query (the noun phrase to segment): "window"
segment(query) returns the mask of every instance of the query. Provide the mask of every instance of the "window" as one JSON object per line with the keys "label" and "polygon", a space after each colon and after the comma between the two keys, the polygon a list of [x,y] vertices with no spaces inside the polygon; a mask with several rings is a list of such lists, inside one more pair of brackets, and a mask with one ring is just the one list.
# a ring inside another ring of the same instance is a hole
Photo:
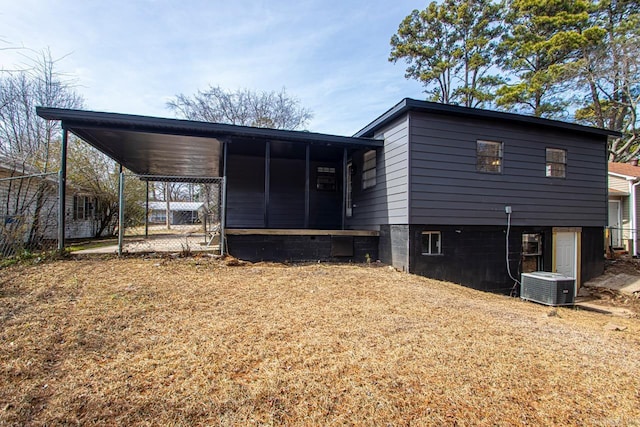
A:
{"label": "window", "polygon": [[437,255],[441,254],[441,233],[438,231],[426,231],[422,233],[422,255]]}
{"label": "window", "polygon": [[528,273],[536,271],[544,271],[543,255],[543,237],[541,233],[522,233],[522,250],[521,267],[520,265],[521,272]]}
{"label": "window", "polygon": [[346,217],[352,217],[353,211],[352,187],[353,166],[351,162],[347,162],[346,185],[346,199],[345,201]]}
{"label": "window", "polygon": [[477,171],[489,173],[502,173],[502,163],[503,149],[501,142],[487,141],[477,140]]}
{"label": "window", "polygon": [[566,158],[567,160],[566,150],[560,149],[546,148],[546,177],[555,177],[564,178],[566,175]]}
{"label": "window", "polygon": [[371,150],[364,153],[364,157],[362,177],[362,188],[365,189],[372,187],[376,185],[376,150]]}
{"label": "window", "polygon": [[92,204],[90,198],[86,196],[74,196],[73,201],[73,220],[84,220],[90,218],[92,209]]}
{"label": "window", "polygon": [[336,191],[336,182],[335,167],[317,167],[316,185],[316,189],[320,191]]}
{"label": "window", "polygon": [[152,210],[151,213],[150,218],[150,222],[153,223],[166,223],[166,210]]}

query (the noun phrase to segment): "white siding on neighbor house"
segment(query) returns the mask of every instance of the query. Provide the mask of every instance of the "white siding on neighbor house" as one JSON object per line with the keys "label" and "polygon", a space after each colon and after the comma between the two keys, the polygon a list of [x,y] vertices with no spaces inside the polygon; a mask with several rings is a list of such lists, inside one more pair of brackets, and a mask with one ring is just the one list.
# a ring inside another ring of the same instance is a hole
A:
{"label": "white siding on neighbor house", "polygon": [[610,175],[608,175],[608,187],[615,190],[627,193],[629,192],[629,185],[628,181],[624,178],[619,177]]}
{"label": "white siding on neighbor house", "polygon": [[[69,195],[68,191],[65,200],[65,225],[64,230],[65,238],[70,239],[82,239],[94,237],[98,226],[93,214],[90,218],[84,219],[73,219],[73,194]],[[58,195],[52,197],[51,201],[47,206],[47,211],[51,213],[45,217],[48,217],[45,235],[46,238],[54,240],[58,238]]]}
{"label": "white siding on neighbor house", "polygon": [[[411,176],[409,184],[411,191],[409,220],[412,224],[501,225],[506,222],[505,206],[511,206],[513,211],[512,220],[513,225],[558,226],[590,226],[605,227],[607,220],[607,181],[606,138],[520,124],[411,112]],[[478,140],[503,142],[502,173],[484,173],[476,171],[476,144]],[[545,176],[547,147],[567,150],[566,178],[550,178]]]}
{"label": "white siding on neighbor house", "polygon": [[408,114],[391,123],[375,135],[375,139],[385,139],[384,147],[377,149],[376,186],[362,190],[362,158],[366,150],[360,151],[353,155],[352,160],[357,172],[353,178],[353,216],[347,219],[347,227],[353,228],[378,229],[380,225],[408,223],[409,164],[408,153]]}
{"label": "white siding on neighbor house", "polygon": [[[637,253],[640,249],[638,243],[639,237],[637,231],[639,225],[638,221],[640,213],[640,188],[639,190],[640,185],[638,185],[635,190],[636,196],[635,194],[636,210],[636,230],[631,230],[631,221],[629,221],[629,227],[630,229],[628,235],[628,239],[631,240],[633,239],[633,235],[635,232],[636,245],[635,245]],[[625,204],[629,206],[626,210],[628,215],[632,215],[630,207],[631,203],[631,197],[627,198],[628,203]],[[632,249],[630,246],[630,252]]]}
{"label": "white siding on neighbor house", "polygon": [[[620,205],[622,220],[622,229],[621,238],[626,241],[631,238],[631,219],[630,196],[610,196],[609,200],[616,200],[620,201]],[[608,188],[627,193],[629,190],[629,184],[627,180],[623,178],[610,175],[608,177]]]}
{"label": "white siding on neighbor house", "polygon": [[620,207],[622,215],[622,228],[623,226],[622,234],[622,238],[626,240],[631,238],[631,225],[632,227],[631,218],[631,210],[630,201],[631,201],[630,197],[620,197],[621,202]]}

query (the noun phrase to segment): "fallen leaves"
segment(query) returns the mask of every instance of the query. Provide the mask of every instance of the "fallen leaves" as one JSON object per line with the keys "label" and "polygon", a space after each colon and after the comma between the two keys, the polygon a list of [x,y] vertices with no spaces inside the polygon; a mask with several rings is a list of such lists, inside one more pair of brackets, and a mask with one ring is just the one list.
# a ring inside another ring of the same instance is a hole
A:
{"label": "fallen leaves", "polygon": [[640,345],[638,319],[611,319],[600,314],[543,306],[372,266],[318,264],[294,266],[264,263],[229,266],[224,260],[202,258],[158,259],[132,258],[54,262],[3,270],[0,286],[0,424],[61,424],[192,425],[301,424],[324,425],[362,424],[473,425],[599,425],[616,419],[631,424],[640,420],[637,399]]}

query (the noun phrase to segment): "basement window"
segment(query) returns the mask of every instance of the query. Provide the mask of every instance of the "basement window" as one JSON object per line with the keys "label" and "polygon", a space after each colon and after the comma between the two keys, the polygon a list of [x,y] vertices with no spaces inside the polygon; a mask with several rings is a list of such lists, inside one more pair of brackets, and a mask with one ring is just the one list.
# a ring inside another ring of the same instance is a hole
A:
{"label": "basement window", "polygon": [[553,177],[562,178],[566,177],[566,163],[567,155],[566,150],[562,149],[546,148],[546,177]]}
{"label": "basement window", "polygon": [[422,234],[422,255],[441,255],[441,233],[438,231],[423,231]]}
{"label": "basement window", "polygon": [[362,177],[362,188],[365,189],[372,187],[376,185],[376,150],[371,150],[364,153],[364,157]]}
{"label": "basement window", "polygon": [[503,144],[501,142],[478,140],[477,143],[477,171],[488,173],[502,173]]}

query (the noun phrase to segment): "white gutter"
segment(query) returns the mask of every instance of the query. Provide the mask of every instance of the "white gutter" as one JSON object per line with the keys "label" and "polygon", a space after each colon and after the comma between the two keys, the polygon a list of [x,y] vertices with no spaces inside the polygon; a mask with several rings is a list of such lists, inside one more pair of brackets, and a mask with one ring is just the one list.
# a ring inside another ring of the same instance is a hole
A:
{"label": "white gutter", "polygon": [[609,175],[617,177],[626,179],[627,180],[633,180],[637,179],[637,177],[628,175],[621,174],[609,171],[608,173]]}

